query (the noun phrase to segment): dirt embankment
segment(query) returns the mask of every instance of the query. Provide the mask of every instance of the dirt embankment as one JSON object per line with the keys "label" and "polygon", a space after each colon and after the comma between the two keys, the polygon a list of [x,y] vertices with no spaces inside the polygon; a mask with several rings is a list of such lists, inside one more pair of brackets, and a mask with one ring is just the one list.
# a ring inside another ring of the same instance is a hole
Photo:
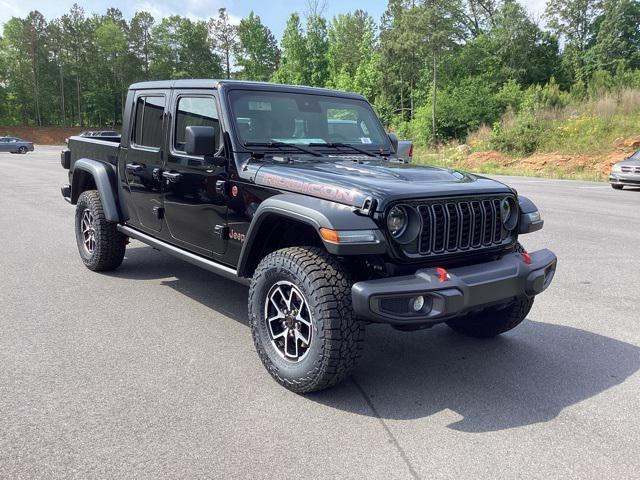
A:
{"label": "dirt embankment", "polygon": [[514,158],[497,151],[485,151],[472,153],[463,161],[468,169],[479,170],[482,165],[488,163],[504,168],[511,168],[537,172],[560,172],[568,174],[579,172],[592,172],[597,175],[604,177],[608,175],[613,164],[620,161],[640,148],[640,136],[628,138],[617,138],[608,152],[596,154],[565,154],[552,152],[548,153],[535,153],[527,157],[519,158]]}
{"label": "dirt embankment", "polygon": [[64,139],[72,135],[76,135],[82,131],[87,130],[87,128],[73,127],[26,127],[0,126],[0,136],[15,136],[34,143],[42,145],[59,145],[64,143]]}

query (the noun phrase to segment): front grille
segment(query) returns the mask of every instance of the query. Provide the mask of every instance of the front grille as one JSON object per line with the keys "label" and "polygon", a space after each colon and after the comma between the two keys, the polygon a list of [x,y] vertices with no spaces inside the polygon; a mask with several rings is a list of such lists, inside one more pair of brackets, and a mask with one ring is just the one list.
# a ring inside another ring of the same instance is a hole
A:
{"label": "front grille", "polygon": [[508,231],[503,227],[500,204],[504,196],[498,197],[491,197],[472,199],[440,199],[417,205],[418,210],[422,218],[423,224],[419,239],[419,254],[424,255],[438,255],[478,250],[510,244],[514,240],[513,233]]}
{"label": "front grille", "polygon": [[640,174],[640,166],[630,166],[625,165],[621,166],[621,171],[624,173],[635,173]]}

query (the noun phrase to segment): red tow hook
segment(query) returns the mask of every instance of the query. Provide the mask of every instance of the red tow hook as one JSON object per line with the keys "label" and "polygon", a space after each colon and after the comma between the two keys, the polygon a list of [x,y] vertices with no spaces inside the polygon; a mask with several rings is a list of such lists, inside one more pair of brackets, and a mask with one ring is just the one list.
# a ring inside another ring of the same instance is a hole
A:
{"label": "red tow hook", "polygon": [[438,275],[438,278],[440,282],[444,282],[450,279],[450,277],[446,269],[442,267],[438,267],[437,266],[436,271]]}
{"label": "red tow hook", "polygon": [[531,265],[532,261],[532,259],[528,252],[524,251],[526,252],[521,252],[521,255],[525,264],[527,265]]}

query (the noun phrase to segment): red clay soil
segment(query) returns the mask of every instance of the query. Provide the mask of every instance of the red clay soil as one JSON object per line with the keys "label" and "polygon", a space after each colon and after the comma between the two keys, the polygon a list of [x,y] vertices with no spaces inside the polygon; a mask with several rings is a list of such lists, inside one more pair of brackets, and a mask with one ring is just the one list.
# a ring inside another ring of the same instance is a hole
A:
{"label": "red clay soil", "polygon": [[76,135],[82,131],[87,130],[87,128],[73,127],[8,127],[0,126],[0,136],[14,136],[41,145],[60,145],[64,143],[64,139],[69,136]]}
{"label": "red clay soil", "polygon": [[613,164],[620,161],[640,148],[640,137],[619,138],[611,145],[611,149],[605,153],[591,155],[581,154],[564,154],[555,152],[547,153],[535,153],[527,157],[515,159],[498,151],[485,151],[472,153],[464,161],[464,166],[469,169],[478,169],[482,164],[489,163],[502,167],[517,167],[525,170],[541,172],[546,171],[554,171],[566,173],[581,172],[592,172],[604,178],[608,175]]}

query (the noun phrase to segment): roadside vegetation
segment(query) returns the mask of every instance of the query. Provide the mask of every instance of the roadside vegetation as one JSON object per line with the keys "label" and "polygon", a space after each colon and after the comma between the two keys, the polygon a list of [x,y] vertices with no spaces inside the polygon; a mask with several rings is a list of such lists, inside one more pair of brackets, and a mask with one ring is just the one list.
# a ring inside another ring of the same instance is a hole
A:
{"label": "roadside vegetation", "polygon": [[254,12],[235,24],[225,9],[213,12],[210,19],[194,19],[175,15],[156,19],[147,12],[137,12],[130,20],[114,7],[101,14],[89,15],[77,4],[59,18],[47,19],[38,11],[5,22],[0,43],[0,126],[119,126],[127,86],[136,81],[193,77],[249,79],[327,87],[359,92],[371,100],[387,127],[417,144],[417,160],[488,171],[530,172],[547,175],[601,178],[611,158],[630,152],[640,132],[640,0],[549,0],[542,19],[534,19],[520,2],[510,0],[390,0],[380,21],[361,10],[326,18],[321,0],[307,0],[299,12],[291,14],[279,40]]}

